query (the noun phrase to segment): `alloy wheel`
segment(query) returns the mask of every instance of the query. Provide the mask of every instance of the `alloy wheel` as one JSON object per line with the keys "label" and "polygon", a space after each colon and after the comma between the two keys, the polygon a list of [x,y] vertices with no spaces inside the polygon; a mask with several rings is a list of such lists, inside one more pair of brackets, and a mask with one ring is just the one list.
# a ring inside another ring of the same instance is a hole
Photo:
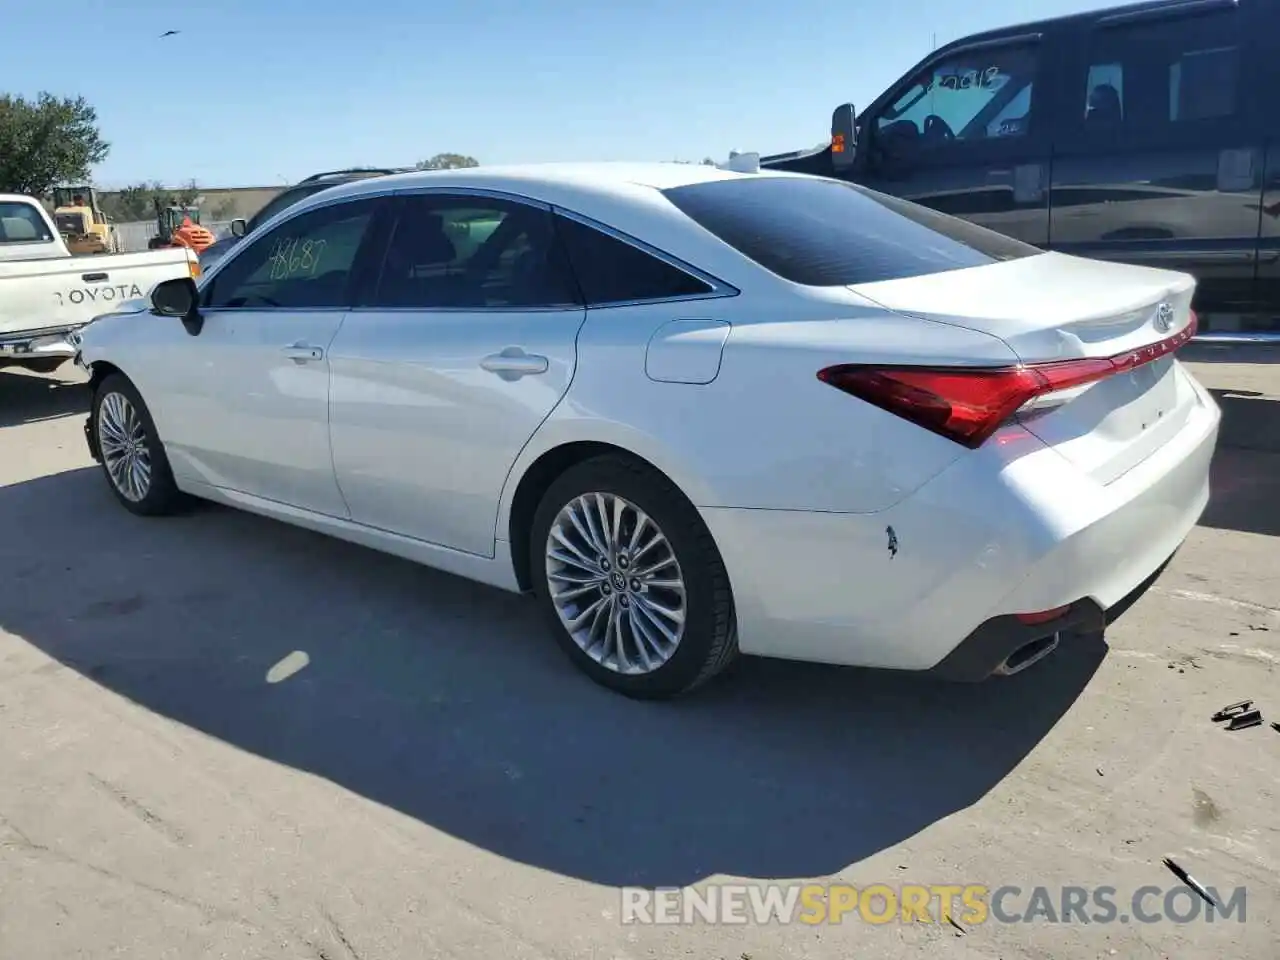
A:
{"label": "alloy wheel", "polygon": [[550,528],[546,546],[546,575],[549,595],[563,625],[579,648],[598,664],[614,672],[631,675],[651,673],[665,664],[675,654],[684,632],[687,606],[686,587],[681,568],[669,540],[650,516],[633,503],[615,494],[594,492],[577,496],[560,510]]}
{"label": "alloy wheel", "polygon": [[141,502],[151,489],[152,462],[145,427],[137,410],[127,396],[117,391],[105,395],[99,404],[98,421],[99,450],[111,482],[119,493],[131,502]]}

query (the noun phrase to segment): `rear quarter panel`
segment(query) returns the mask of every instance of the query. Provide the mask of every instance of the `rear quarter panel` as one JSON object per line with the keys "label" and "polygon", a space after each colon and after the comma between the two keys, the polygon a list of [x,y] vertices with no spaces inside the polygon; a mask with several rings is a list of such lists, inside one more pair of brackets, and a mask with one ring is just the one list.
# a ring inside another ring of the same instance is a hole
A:
{"label": "rear quarter panel", "polygon": [[[747,308],[742,298],[590,310],[578,339],[579,367],[567,396],[530,441],[511,474],[500,524],[505,524],[516,481],[536,458],[560,444],[586,440],[614,444],[648,460],[669,476],[697,506],[868,513],[883,510],[905,497],[970,451],[822,383],[816,373],[826,365],[848,362],[1011,363],[1013,354],[998,340],[976,332],[887,313],[847,296],[807,303],[799,313],[794,298],[760,299]],[[727,321],[732,324],[717,377],[707,384],[655,382],[645,373],[645,346],[659,326],[676,319]]]}

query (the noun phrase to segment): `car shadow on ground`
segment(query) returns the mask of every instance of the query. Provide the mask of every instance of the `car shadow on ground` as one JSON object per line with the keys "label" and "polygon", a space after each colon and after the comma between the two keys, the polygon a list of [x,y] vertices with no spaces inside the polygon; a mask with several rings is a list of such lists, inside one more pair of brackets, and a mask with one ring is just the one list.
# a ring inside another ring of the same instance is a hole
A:
{"label": "car shadow on ground", "polygon": [[1212,388],[1211,392],[1222,411],[1222,417],[1218,443],[1219,449],[1229,448],[1267,453],[1280,453],[1280,399],[1256,391]]}
{"label": "car shadow on ground", "polygon": [[53,419],[74,413],[88,411],[90,396],[87,386],[81,382],[72,382],[47,376],[0,370],[0,428]]}
{"label": "car shadow on ground", "polygon": [[[315,774],[498,855],[599,884],[684,885],[712,874],[775,878],[830,875],[976,802],[1012,771],[1075,702],[1106,654],[1101,639],[1077,640],[1023,675],[982,685],[948,685],[884,673],[752,660],[689,699],[663,704],[633,702],[596,687],[575,671],[547,635],[529,600],[247,514],[209,506],[179,518],[145,521],[118,508],[95,469],[85,468],[0,488],[1,626],[97,682],[149,709],[257,755]],[[307,665],[281,680],[281,662],[303,663]]]}
{"label": "car shadow on ground", "polygon": [[1280,537],[1280,453],[1260,452],[1220,445],[1215,453],[1211,474],[1211,499],[1199,522],[1199,526]]}

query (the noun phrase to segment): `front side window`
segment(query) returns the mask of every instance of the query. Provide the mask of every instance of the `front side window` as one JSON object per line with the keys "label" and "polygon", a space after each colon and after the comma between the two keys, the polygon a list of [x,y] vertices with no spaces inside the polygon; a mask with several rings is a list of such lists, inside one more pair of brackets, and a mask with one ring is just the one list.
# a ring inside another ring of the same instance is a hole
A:
{"label": "front side window", "polygon": [[466,196],[411,195],[402,197],[376,288],[367,306],[387,308],[452,309],[545,308],[580,306],[580,298],[552,225],[552,215],[548,210],[505,200]]}
{"label": "front side window", "polygon": [[929,274],[1041,254],[1040,249],[960,219],[842,181],[802,177],[754,176],[680,186],[663,192],[687,216],[762,267],[791,282],[815,286],[854,285]]}
{"label": "front side window", "polygon": [[1033,107],[1034,76],[1038,62],[1036,47],[1019,46],[958,53],[927,68],[875,121],[876,138],[889,150],[909,151],[955,141],[984,140],[1021,136],[1029,131]]}
{"label": "front side window", "polygon": [[274,308],[342,308],[352,303],[353,271],[358,253],[372,223],[377,200],[367,199],[333,204],[295,216],[261,236],[246,241],[246,247],[213,278],[203,292],[203,306],[211,308],[269,309]]}
{"label": "front side window", "polygon": [[1239,82],[1240,56],[1236,34],[1238,19],[1234,11],[1216,14],[1136,23],[1100,30],[1092,37],[1084,94],[1084,119],[1086,131],[1106,134],[1128,132],[1147,133],[1175,129],[1191,122],[1233,117],[1240,107]]}
{"label": "front side window", "polygon": [[0,202],[0,243],[28,243],[53,241],[53,237],[44,219],[30,203],[11,201]]}

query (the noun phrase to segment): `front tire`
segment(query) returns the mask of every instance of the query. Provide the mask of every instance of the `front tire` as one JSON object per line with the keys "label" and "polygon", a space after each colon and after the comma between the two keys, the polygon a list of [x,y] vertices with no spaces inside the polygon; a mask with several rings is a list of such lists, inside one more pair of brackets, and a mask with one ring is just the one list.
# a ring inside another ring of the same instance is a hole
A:
{"label": "front tire", "polygon": [[123,374],[114,373],[107,376],[97,388],[93,400],[91,425],[105,476],[114,495],[125,508],[138,515],[155,516],[176,513],[185,505],[186,498],[177,488],[168,460],[149,411],[134,385]]}
{"label": "front tire", "polygon": [[697,511],[670,481],[653,469],[623,456],[607,455],[576,464],[551,484],[534,516],[530,541],[530,566],[535,594],[560,645],[573,662],[597,683],[636,699],[664,699],[690,692],[719,674],[737,655],[736,625],[729,579],[716,545]]}

